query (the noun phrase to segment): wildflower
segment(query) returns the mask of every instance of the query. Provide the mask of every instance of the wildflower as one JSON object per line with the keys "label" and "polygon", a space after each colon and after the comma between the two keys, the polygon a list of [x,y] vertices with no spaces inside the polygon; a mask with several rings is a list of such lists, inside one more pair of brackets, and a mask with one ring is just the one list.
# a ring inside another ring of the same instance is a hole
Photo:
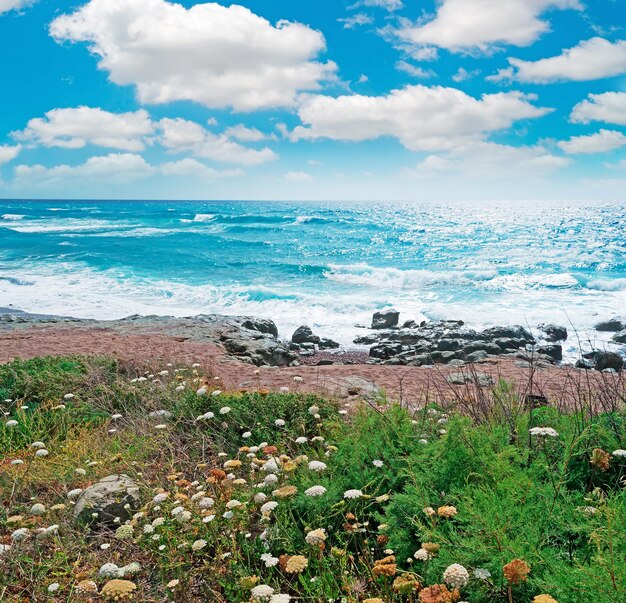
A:
{"label": "wildflower", "polygon": [[117,601],[131,598],[137,587],[133,582],[126,580],[113,579],[106,583],[102,589],[101,594],[105,599],[109,599]]}
{"label": "wildflower", "polygon": [[116,420],[120,419],[122,418],[122,414],[116,413],[111,416],[111,419]]}
{"label": "wildflower", "polygon": [[11,461],[11,465],[17,466],[18,465],[24,464],[24,461],[21,459],[15,459]]}
{"label": "wildflower", "polygon": [[478,579],[482,580],[486,580],[490,578],[491,574],[489,570],[482,568],[476,568],[473,572],[474,576]]}
{"label": "wildflower", "polygon": [[158,424],[153,427],[157,430],[163,430],[167,429],[167,425],[165,424]]}
{"label": "wildflower", "polygon": [[373,466],[377,468],[380,468],[384,466],[384,462],[381,460],[376,460],[372,461]]}
{"label": "wildflower", "polygon": [[251,591],[252,600],[256,602],[269,601],[270,597],[274,594],[274,589],[268,585],[261,584],[254,587]]}
{"label": "wildflower", "polygon": [[177,587],[180,583],[180,580],[176,579],[172,579],[174,580],[169,581],[167,585],[168,588],[173,589]]}
{"label": "wildflower", "polygon": [[230,459],[232,460],[228,460],[223,464],[224,469],[237,469],[241,467],[242,466],[242,462],[240,460],[236,459]]}
{"label": "wildflower", "polygon": [[57,591],[60,587],[60,584],[55,582],[55,583],[50,584],[47,589],[49,591],[47,592],[53,593]]}
{"label": "wildflower", "polygon": [[36,441],[31,444],[32,449],[33,448],[39,449],[41,448],[45,448],[45,444],[43,442],[39,441]]}
{"label": "wildflower", "polygon": [[77,489],[70,490],[67,494],[67,498],[71,500],[78,498],[81,494],[83,490],[79,488],[75,488]]}
{"label": "wildflower", "polygon": [[324,495],[327,491],[325,487],[320,485],[315,485],[305,490],[305,495],[312,497],[318,497]]}
{"label": "wildflower", "polygon": [[191,513],[189,511],[185,510],[178,514],[175,519],[178,523],[186,523],[190,521],[192,517]]}
{"label": "wildflower", "polygon": [[626,458],[626,450],[622,449],[618,449],[612,452],[613,457],[614,456],[617,457]]}
{"label": "wildflower", "polygon": [[43,448],[41,449],[40,449],[35,452],[35,456],[41,458],[48,456],[49,454],[48,450],[47,450]]}
{"label": "wildflower", "polygon": [[542,437],[558,437],[559,435],[557,431],[552,428],[548,427],[536,427],[529,429],[531,436]]}
{"label": "wildflower", "polygon": [[351,489],[346,491],[345,490],[344,495],[343,494],[344,499],[355,499],[363,497],[363,493],[361,490],[355,489]]}
{"label": "wildflower", "polygon": [[98,575],[101,577],[108,577],[113,578],[118,577],[122,577],[122,573],[120,568],[114,563],[106,563],[99,568]]}
{"label": "wildflower", "polygon": [[271,473],[264,477],[264,484],[266,485],[270,485],[274,484],[278,482],[278,478],[275,474]]}
{"label": "wildflower", "polygon": [[288,485],[273,491],[273,495],[279,498],[286,498],[295,495],[298,491],[296,486]]}
{"label": "wildflower", "polygon": [[285,568],[286,572],[291,574],[296,573],[300,573],[304,571],[308,565],[308,560],[305,556],[297,555],[288,557],[288,559]]}
{"label": "wildflower", "polygon": [[308,465],[309,470],[316,472],[320,472],[325,470],[327,469],[327,465],[323,462],[314,460],[309,462]]}
{"label": "wildflower", "polygon": [[202,521],[204,522],[202,523],[209,523],[214,520],[216,516],[214,515],[211,515],[204,517]]}
{"label": "wildflower", "polygon": [[270,597],[269,602],[270,603],[289,603],[291,600],[291,596],[287,594],[275,594]]}
{"label": "wildflower", "polygon": [[428,444],[428,440],[423,438],[422,438],[418,440],[418,442],[419,444],[424,445]]}
{"label": "wildflower", "polygon": [[199,508],[202,509],[209,509],[213,507],[215,503],[214,499],[210,497],[202,497],[197,503]]}
{"label": "wildflower", "polygon": [[70,393],[66,394],[64,396],[65,401],[66,400],[70,400],[74,398],[75,397],[74,394]]}
{"label": "wildflower", "polygon": [[269,553],[265,553],[261,555],[261,559],[264,563],[267,568],[273,567],[277,565],[279,561],[279,559],[273,556]]}
{"label": "wildflower", "polygon": [[510,584],[518,584],[526,580],[531,568],[523,560],[515,559],[504,566],[503,571],[505,577]]}
{"label": "wildflower", "polygon": [[469,578],[469,573],[465,567],[457,563],[455,563],[447,567],[443,575],[444,582],[454,588],[461,588],[467,585]]}
{"label": "wildflower", "polygon": [[262,505],[260,509],[262,513],[269,513],[276,509],[278,505],[278,502],[274,501],[268,501]]}
{"label": "wildflower", "polygon": [[45,506],[40,503],[36,503],[31,507],[30,511],[31,515],[36,516],[40,516],[44,514],[45,514],[46,510]]}
{"label": "wildflower", "polygon": [[293,379],[294,382],[299,383],[303,382],[303,378],[299,376],[294,376]]}
{"label": "wildflower", "polygon": [[97,593],[98,589],[96,582],[92,580],[81,580],[76,586],[75,591],[79,594],[93,594]]}
{"label": "wildflower", "polygon": [[277,461],[273,456],[265,462],[261,468],[262,471],[270,473],[277,473],[281,470]]}
{"label": "wildflower", "polygon": [[532,603],[558,603],[556,599],[555,600],[552,596],[545,594],[541,594],[534,597]]}
{"label": "wildflower", "polygon": [[419,601],[422,603],[451,603],[458,599],[458,591],[449,591],[445,584],[435,584],[420,591],[419,596]]}
{"label": "wildflower", "polygon": [[85,476],[86,474],[86,470],[82,468],[77,468],[73,471],[78,475]]}
{"label": "wildflower", "polygon": [[140,572],[141,568],[140,564],[136,562],[131,562],[131,563],[121,568],[122,577],[135,575]]}
{"label": "wildflower", "polygon": [[19,424],[17,420],[8,420],[5,425],[10,428],[18,426],[18,424]]}
{"label": "wildflower", "polygon": [[378,597],[373,597],[375,598],[368,598],[363,600],[363,603],[385,603],[384,600]]}
{"label": "wildflower", "polygon": [[0,556],[7,552],[11,549],[11,547],[10,545],[0,544]]}
{"label": "wildflower", "polygon": [[230,510],[231,509],[236,508],[242,506],[242,504],[239,500],[233,499],[226,503],[226,508]]}
{"label": "wildflower", "polygon": [[285,426],[286,423],[285,422],[283,419],[276,419],[274,423],[276,427],[281,427]]}
{"label": "wildflower", "polygon": [[609,469],[610,461],[610,455],[605,451],[596,447],[591,454],[590,464],[599,470],[603,472],[607,471]]}
{"label": "wildflower", "polygon": [[423,507],[423,512],[429,517],[431,517],[437,514],[433,507],[425,507],[424,509]]}
{"label": "wildflower", "polygon": [[437,508],[437,513],[440,517],[448,519],[453,517],[457,515],[458,511],[457,511],[456,507],[449,505],[445,505]]}
{"label": "wildflower", "polygon": [[198,551],[202,549],[207,545],[207,541],[202,539],[195,540],[191,547],[192,551]]}
{"label": "wildflower", "polygon": [[374,566],[372,569],[373,576],[392,576],[396,574],[397,569],[395,556],[390,555],[382,559],[375,561]]}
{"label": "wildflower", "polygon": [[326,533],[324,529],[317,529],[311,531],[306,535],[305,540],[309,545],[316,546],[323,545],[327,537]]}
{"label": "wildflower", "polygon": [[203,386],[196,391],[197,396],[201,397],[206,395],[207,391],[207,388]]}
{"label": "wildflower", "polygon": [[20,528],[11,533],[11,540],[14,542],[22,542],[30,537],[30,530],[27,528]]}
{"label": "wildflower", "polygon": [[306,437],[302,436],[301,436],[297,438],[296,437],[295,443],[299,444],[303,444],[307,443],[308,439]]}
{"label": "wildflower", "polygon": [[407,573],[397,577],[393,583],[393,587],[395,591],[402,595],[409,595],[416,590],[420,588],[421,584],[415,575]]}
{"label": "wildflower", "polygon": [[117,528],[115,532],[115,536],[117,539],[124,540],[129,539],[133,537],[133,526],[125,524]]}
{"label": "wildflower", "polygon": [[308,410],[309,414],[314,415],[312,416],[319,414],[320,410],[318,406],[314,405],[312,405]]}

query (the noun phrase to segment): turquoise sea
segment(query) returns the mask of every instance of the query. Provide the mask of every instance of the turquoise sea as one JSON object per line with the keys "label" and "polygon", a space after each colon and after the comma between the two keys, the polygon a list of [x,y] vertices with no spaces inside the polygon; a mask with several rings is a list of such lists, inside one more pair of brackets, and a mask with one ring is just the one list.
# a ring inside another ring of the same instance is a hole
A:
{"label": "turquoise sea", "polygon": [[369,323],[372,311],[392,304],[402,312],[401,319],[462,319],[474,326],[516,323],[532,326],[549,320],[577,328],[582,338],[595,337],[590,326],[599,319],[626,312],[626,206],[620,205],[545,203],[464,203],[451,205],[382,203],[35,201],[0,201],[0,306],[12,305],[26,311],[110,319],[135,313],[181,315],[212,312],[256,315],[274,319],[284,337],[300,324],[307,323],[320,333],[348,345],[358,332],[355,323]]}

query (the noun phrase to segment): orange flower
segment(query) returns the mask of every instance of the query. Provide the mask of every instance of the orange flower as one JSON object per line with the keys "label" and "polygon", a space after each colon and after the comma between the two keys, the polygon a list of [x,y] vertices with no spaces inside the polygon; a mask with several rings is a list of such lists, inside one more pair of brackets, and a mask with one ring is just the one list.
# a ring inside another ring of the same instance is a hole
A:
{"label": "orange flower", "polygon": [[450,591],[445,584],[436,584],[420,591],[419,596],[419,601],[422,603],[453,603],[461,597],[457,589]]}
{"label": "orange flower", "polygon": [[542,594],[535,596],[532,603],[558,603],[556,599],[555,600],[552,596],[545,594]]}
{"label": "orange flower", "polygon": [[449,505],[445,505],[438,508],[437,513],[440,517],[448,519],[453,517],[457,515],[458,511],[457,511],[456,507]]}
{"label": "orange flower", "polygon": [[530,568],[527,563],[519,559],[514,559],[503,567],[503,572],[507,581],[511,584],[518,584],[526,580],[530,570]]}
{"label": "orange flower", "polygon": [[396,563],[396,559],[392,554],[382,559],[375,561],[374,566],[371,572],[376,576],[392,576],[396,574],[397,568]]}
{"label": "orange flower", "polygon": [[592,453],[590,461],[590,464],[601,471],[605,472],[609,469],[610,459],[610,454],[603,450],[598,448],[595,448]]}

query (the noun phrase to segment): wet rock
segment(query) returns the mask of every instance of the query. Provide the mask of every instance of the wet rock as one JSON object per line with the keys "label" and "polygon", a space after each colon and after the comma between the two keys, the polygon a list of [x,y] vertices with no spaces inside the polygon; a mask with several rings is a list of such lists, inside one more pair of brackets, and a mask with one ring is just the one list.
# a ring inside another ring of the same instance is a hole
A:
{"label": "wet rock", "polygon": [[606,369],[613,369],[618,372],[622,371],[624,367],[624,359],[621,355],[614,352],[600,351],[595,351],[584,355],[584,360],[590,360],[594,369],[599,371],[603,371]]}
{"label": "wet rock", "polygon": [[383,360],[386,360],[393,357],[399,355],[403,350],[403,346],[400,344],[392,344],[384,343],[373,346],[374,347],[370,348],[369,355],[371,358],[375,358]]}
{"label": "wet rock", "polygon": [[402,328],[405,329],[413,329],[419,327],[418,323],[414,320],[408,320],[403,323]]}
{"label": "wet rock", "polygon": [[482,350],[478,350],[465,356],[465,361],[468,363],[478,363],[484,361],[488,356],[487,352]]}
{"label": "wet rock", "polygon": [[493,341],[494,345],[495,343],[502,351],[517,350],[526,346],[526,341],[521,339],[511,338],[498,338]]}
{"label": "wet rock", "polygon": [[243,317],[241,324],[243,328],[265,334],[269,334],[276,338],[278,335],[278,330],[276,324],[272,320],[253,317]]}
{"label": "wet rock", "polygon": [[560,344],[548,344],[546,345],[539,346],[535,349],[539,354],[544,355],[549,357],[553,360],[559,362],[563,360],[562,347]]}
{"label": "wet rock", "polygon": [[440,351],[455,351],[461,348],[461,342],[456,339],[440,339],[437,344],[437,349]]}
{"label": "wet rock", "polygon": [[579,359],[575,364],[575,368],[587,370],[591,370],[595,367],[592,361],[587,359]]}
{"label": "wet rock", "polygon": [[74,508],[74,515],[78,520],[93,524],[110,525],[116,525],[116,518],[120,518],[122,522],[131,518],[133,512],[139,508],[140,504],[139,488],[137,483],[125,474],[116,474],[104,478],[84,490],[78,499]]}
{"label": "wet rock", "polygon": [[486,354],[497,355],[502,352],[501,348],[495,343],[489,341],[481,340],[470,342],[463,346],[463,352],[467,355],[479,351],[485,352]]}
{"label": "wet rock", "polygon": [[461,372],[456,373],[451,373],[447,378],[448,383],[455,385],[475,384],[481,387],[493,387],[494,383],[493,378],[485,373]]}
{"label": "wet rock", "polygon": [[483,338],[487,340],[493,340],[497,338],[506,338],[521,339],[529,343],[534,343],[534,339],[531,333],[523,327],[519,325],[515,325],[511,326],[498,326],[486,329],[482,331]]}
{"label": "wet rock", "polygon": [[599,322],[594,326],[595,330],[602,332],[618,332],[626,329],[626,321],[618,317],[614,317],[608,320]]}
{"label": "wet rock", "polygon": [[397,327],[399,320],[399,312],[394,309],[388,309],[373,314],[371,329],[386,329],[390,328]]}
{"label": "wet rock", "polygon": [[626,343],[626,329],[625,329],[618,332],[613,335],[612,340],[617,343]]}
{"label": "wet rock", "polygon": [[381,342],[385,339],[384,335],[381,333],[377,333],[371,334],[356,337],[352,342],[358,345],[369,345]]}
{"label": "wet rock", "polygon": [[553,324],[540,324],[539,328],[546,336],[546,340],[550,342],[566,341],[568,337],[568,333],[565,327]]}
{"label": "wet rock", "polygon": [[325,338],[321,338],[318,345],[319,345],[319,349],[336,349],[340,348],[340,344],[337,342],[331,339]]}
{"label": "wet rock", "polygon": [[314,335],[310,327],[305,325],[298,328],[293,334],[291,339],[292,343],[300,344],[305,343],[319,344],[320,340],[320,336]]}

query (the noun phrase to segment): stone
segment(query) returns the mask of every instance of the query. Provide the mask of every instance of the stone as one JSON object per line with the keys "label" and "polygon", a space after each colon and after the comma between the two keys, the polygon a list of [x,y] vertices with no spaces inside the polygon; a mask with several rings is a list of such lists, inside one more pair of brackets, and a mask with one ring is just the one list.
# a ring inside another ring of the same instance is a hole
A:
{"label": "stone", "polygon": [[485,340],[492,340],[498,338],[507,338],[522,339],[529,343],[534,343],[534,339],[531,333],[523,327],[519,325],[514,325],[512,326],[497,326],[483,330],[482,335]]}
{"label": "stone", "polygon": [[278,337],[278,330],[276,324],[272,320],[254,317],[245,317],[241,323],[244,328],[266,334],[269,334],[276,338]]}
{"label": "stone", "polygon": [[440,339],[437,344],[437,349],[440,351],[454,351],[458,350],[461,346],[461,342],[456,339]]}
{"label": "stone", "polygon": [[553,324],[540,324],[539,328],[546,336],[546,340],[550,342],[566,341],[568,337],[568,333],[565,327]]}
{"label": "stone", "polygon": [[391,344],[383,343],[371,347],[369,351],[369,356],[372,358],[376,358],[384,360],[388,359],[392,357],[396,356],[404,350],[401,344]]}
{"label": "stone", "polygon": [[539,346],[536,348],[536,352],[542,355],[547,356],[553,360],[559,362],[563,359],[562,348],[561,344],[547,344],[545,345]]}
{"label": "stone", "polygon": [[373,314],[371,329],[385,329],[390,328],[397,327],[399,322],[399,312],[394,309],[387,309]]}
{"label": "stone", "polygon": [[405,329],[413,329],[419,327],[418,323],[414,320],[408,320],[403,323],[402,328]]}
{"label": "stone", "polygon": [[122,522],[131,518],[133,512],[139,508],[140,504],[139,487],[135,481],[125,474],[115,474],[104,478],[84,490],[79,497],[74,508],[74,515],[78,520],[93,524],[107,525],[111,526],[116,525],[115,520],[119,517]]}
{"label": "stone", "polygon": [[612,340],[617,343],[626,343],[626,329],[623,329],[613,335]]}
{"label": "stone", "polygon": [[337,384],[337,390],[333,393],[341,398],[352,397],[359,396],[371,401],[381,396],[381,390],[373,381],[359,376],[351,376],[338,379]]}
{"label": "stone", "polygon": [[340,344],[337,342],[331,339],[327,338],[321,338],[319,342],[319,349],[336,349],[340,348]]}
{"label": "stone", "polygon": [[481,387],[493,387],[494,382],[491,376],[484,373],[476,373],[470,372],[466,373],[460,372],[452,373],[446,378],[449,384],[456,385],[475,384]]}
{"label": "stone", "polygon": [[480,351],[487,353],[485,354],[497,355],[502,352],[500,346],[495,343],[483,340],[478,340],[467,343],[463,347],[463,352],[466,354],[471,354],[475,352]]}
{"label": "stone", "polygon": [[588,357],[591,361],[595,370],[602,371],[609,368],[613,369],[618,372],[623,370],[624,366],[624,358],[619,354],[614,352],[598,351],[593,351]]}
{"label": "stone", "polygon": [[308,343],[319,344],[320,340],[320,336],[314,335],[310,327],[305,325],[298,328],[293,334],[291,339],[292,343],[300,344],[304,343]]}
{"label": "stone", "polygon": [[594,326],[595,330],[602,332],[618,332],[626,329],[626,322],[620,318],[614,317],[608,320],[599,322]]}
{"label": "stone", "polygon": [[482,350],[478,350],[465,356],[465,361],[468,363],[475,363],[484,361],[488,356],[486,352]]}

